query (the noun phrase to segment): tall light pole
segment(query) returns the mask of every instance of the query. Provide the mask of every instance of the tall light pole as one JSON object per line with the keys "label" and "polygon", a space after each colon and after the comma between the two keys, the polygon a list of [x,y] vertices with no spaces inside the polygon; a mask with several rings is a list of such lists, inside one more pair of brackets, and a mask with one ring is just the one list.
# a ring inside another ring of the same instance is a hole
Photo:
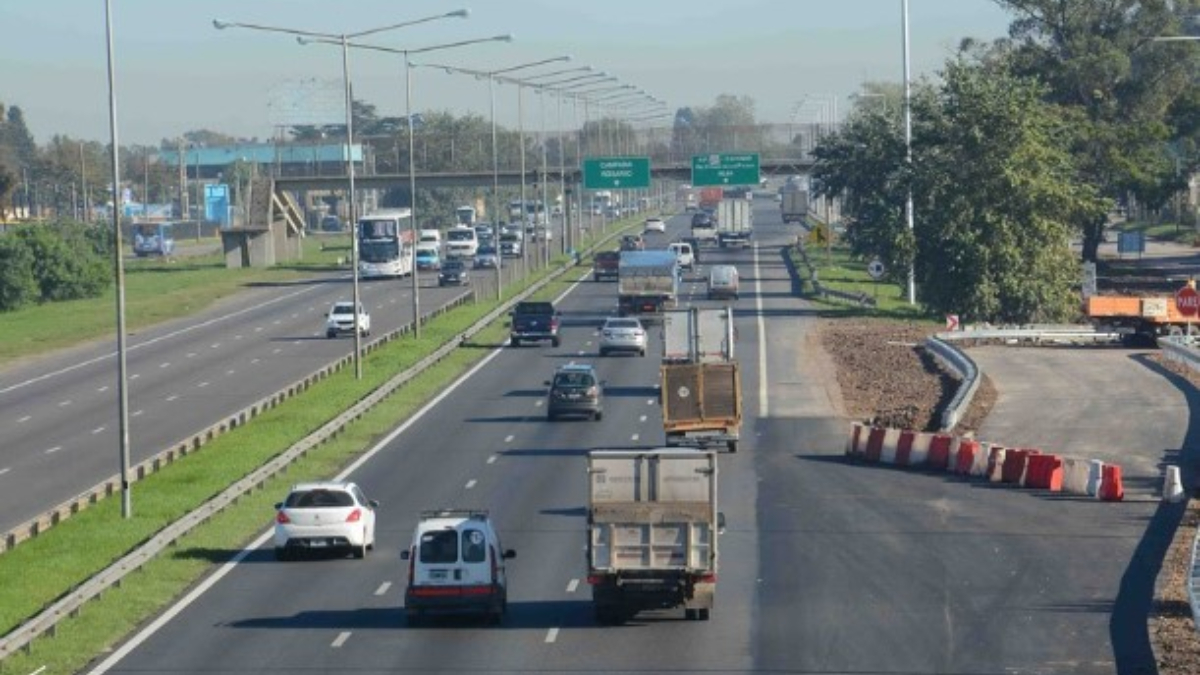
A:
{"label": "tall light pole", "polygon": [[[489,88],[489,100],[493,171],[493,188],[492,192],[494,211],[493,221],[498,226],[501,209],[498,191],[498,163],[497,130],[495,111],[495,82],[499,76],[517,71],[570,60],[571,56],[558,56],[487,71],[433,63],[410,64],[413,66],[439,69],[451,74],[463,74],[487,79]],[[503,285],[502,278],[503,256],[499,256],[500,262],[497,266],[497,298],[501,299],[503,295]],[[523,258],[528,242],[524,242],[521,248]],[[521,209],[525,209],[522,201]],[[521,235],[524,236],[523,226]]]}
{"label": "tall light pole", "polygon": [[[902,13],[903,35],[902,41],[903,59],[904,94],[904,121],[906,160],[906,167],[911,175],[912,163],[912,133],[909,34],[908,0],[902,0]],[[911,306],[916,303],[915,290],[915,268],[917,252],[914,221],[914,209],[910,174],[905,205],[905,216],[906,226],[914,240],[913,258],[908,269],[908,301]]]}
{"label": "tall light pole", "polygon": [[119,455],[122,504],[122,517],[128,519],[132,517],[132,504],[129,474],[130,450],[127,374],[125,298],[122,235],[120,227],[121,199],[115,72],[112,27],[112,0],[105,1],[106,24],[106,38],[109,120],[111,152],[112,195],[113,199],[112,218],[114,237],[114,264],[116,287],[119,431]]}
{"label": "tall light pole", "polygon": [[[405,100],[408,137],[408,170],[410,193],[410,228],[414,247],[417,240],[418,219],[416,205],[415,159],[415,130],[413,124],[411,75],[412,65],[410,61],[410,55],[443,50],[489,42],[511,42],[514,37],[510,34],[505,34],[439,44],[411,49],[392,48],[366,44],[343,42],[344,46],[360,49],[397,54],[403,56],[405,88]],[[411,278],[412,282],[412,303],[414,334],[415,339],[421,338],[421,326],[419,278],[414,262]],[[307,40],[299,37],[300,42],[336,43],[330,40],[322,39]]]}
{"label": "tall light pole", "polygon": [[[349,219],[352,225],[352,251],[353,303],[357,317],[360,300],[358,257],[358,240],[353,145],[352,93],[349,70],[348,49],[349,40],[448,18],[465,18],[470,15],[467,9],[453,11],[371,29],[350,33],[328,33],[293,29],[281,27],[214,20],[213,24],[216,29],[239,28],[292,35],[297,37],[335,41],[341,45],[346,131],[346,159],[349,195]],[[362,379],[362,344],[360,331],[354,330],[354,358],[356,379]],[[420,318],[414,316],[414,323]]]}

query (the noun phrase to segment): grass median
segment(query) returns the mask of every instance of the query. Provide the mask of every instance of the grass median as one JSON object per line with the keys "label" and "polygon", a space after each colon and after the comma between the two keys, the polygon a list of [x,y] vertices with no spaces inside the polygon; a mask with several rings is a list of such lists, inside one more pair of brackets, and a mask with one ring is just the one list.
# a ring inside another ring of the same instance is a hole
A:
{"label": "grass median", "polygon": [[[133,519],[121,519],[119,499],[108,499],[0,557],[0,632],[7,633],[153,535],[300,440],[393,376],[420,360],[497,307],[493,300],[462,306],[426,323],[419,340],[410,337],[390,343],[366,357],[363,381],[355,380],[352,369],[347,368],[245,425],[207,444],[205,449],[134,485]],[[374,409],[251,494],[183,537],[167,554],[161,555],[97,600],[85,605],[78,615],[60,622],[56,635],[35,640],[29,650],[0,662],[0,673],[25,675],[45,666],[47,672],[77,672],[169,604],[216,565],[227,560],[271,524],[273,506],[294,482],[332,476],[487,354],[487,350],[461,348],[414,379]],[[474,345],[500,345],[508,335],[503,319],[472,338]],[[543,269],[510,290],[510,297],[551,273],[566,258],[557,255],[549,269]],[[572,272],[538,292],[537,297],[556,297],[577,275]]]}

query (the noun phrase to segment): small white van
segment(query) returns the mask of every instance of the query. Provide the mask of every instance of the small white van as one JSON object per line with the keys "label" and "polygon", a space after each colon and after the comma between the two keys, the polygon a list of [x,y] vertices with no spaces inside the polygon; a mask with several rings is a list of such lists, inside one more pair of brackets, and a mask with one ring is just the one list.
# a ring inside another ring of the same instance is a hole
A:
{"label": "small white van", "polygon": [[440,249],[441,243],[441,232],[437,229],[420,229],[418,237],[418,244],[432,244]]}
{"label": "small white van", "polygon": [[675,253],[680,267],[691,271],[695,269],[695,259],[692,247],[688,242],[673,242],[668,245],[668,249]]}
{"label": "small white van", "polygon": [[731,298],[735,300],[739,298],[739,274],[737,268],[732,265],[714,265],[710,270],[708,280],[707,295],[708,299],[726,299]]}
{"label": "small white van", "polygon": [[478,237],[476,232],[472,227],[456,226],[447,231],[447,240],[445,250],[446,258],[472,258],[476,255],[478,247]]}
{"label": "small white van", "polygon": [[507,581],[504,562],[515,557],[515,551],[503,548],[486,510],[471,509],[443,509],[422,512],[409,549],[401,551],[401,559],[408,562],[408,583],[405,593],[405,611],[409,625],[416,625],[430,613],[479,613],[498,625],[507,609]]}

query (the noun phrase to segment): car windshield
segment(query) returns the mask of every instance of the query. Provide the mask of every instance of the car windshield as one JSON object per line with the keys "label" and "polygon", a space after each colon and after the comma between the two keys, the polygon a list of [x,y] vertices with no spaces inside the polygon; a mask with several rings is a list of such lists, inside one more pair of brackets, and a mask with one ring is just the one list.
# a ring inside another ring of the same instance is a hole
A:
{"label": "car windshield", "polygon": [[444,272],[455,272],[460,271],[464,268],[464,264],[460,261],[447,261],[442,268]]}
{"label": "car windshield", "polygon": [[347,492],[343,490],[321,489],[311,489],[313,490],[295,491],[289,494],[285,503],[285,508],[327,508],[348,507],[354,505],[353,497]]}
{"label": "car windshield", "polygon": [[448,234],[448,239],[451,241],[469,241],[475,238],[475,232],[472,230],[451,230]]}
{"label": "car windshield", "polygon": [[334,306],[332,310],[332,314],[339,315],[351,315],[354,313],[353,309],[353,305],[347,304],[340,304]]}
{"label": "car windshield", "polygon": [[606,324],[605,328],[610,328],[633,329],[640,328],[640,323],[635,319],[609,319]]}

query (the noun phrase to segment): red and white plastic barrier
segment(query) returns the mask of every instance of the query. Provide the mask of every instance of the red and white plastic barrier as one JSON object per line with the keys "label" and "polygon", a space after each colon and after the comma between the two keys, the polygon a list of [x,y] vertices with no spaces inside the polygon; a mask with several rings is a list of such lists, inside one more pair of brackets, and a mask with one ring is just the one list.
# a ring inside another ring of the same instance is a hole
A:
{"label": "red and white plastic barrier", "polygon": [[983,478],[991,482],[1049,491],[1089,496],[1106,501],[1121,501],[1124,496],[1121,467],[1099,461],[1064,457],[1032,448],[1010,448],[981,442],[973,438],[876,427],[853,423],[844,454],[870,462],[899,466],[914,466],[946,471],[955,475]]}

